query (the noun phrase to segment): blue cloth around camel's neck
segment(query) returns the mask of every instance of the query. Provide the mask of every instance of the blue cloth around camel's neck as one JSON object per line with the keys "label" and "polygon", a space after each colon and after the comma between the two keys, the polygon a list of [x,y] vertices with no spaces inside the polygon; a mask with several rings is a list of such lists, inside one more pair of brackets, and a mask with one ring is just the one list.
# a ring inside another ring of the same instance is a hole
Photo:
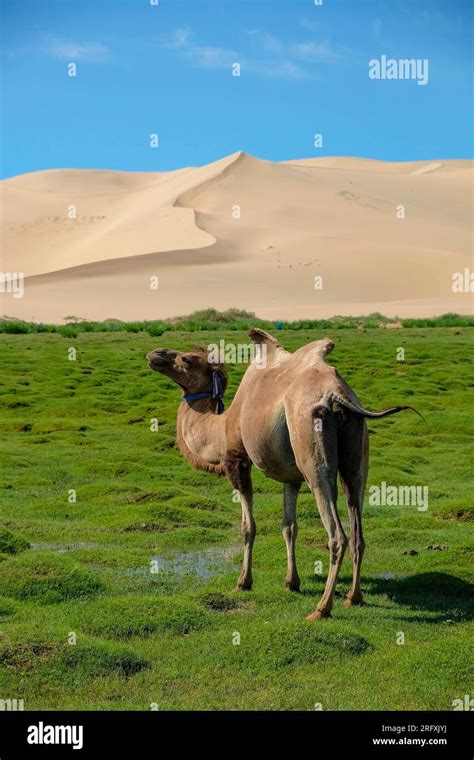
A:
{"label": "blue cloth around camel's neck", "polygon": [[217,399],[217,410],[219,415],[224,411],[225,407],[222,399],[224,392],[221,378],[218,372],[214,371],[212,375],[212,390],[192,393],[184,395],[184,400],[189,403],[189,402],[211,397]]}

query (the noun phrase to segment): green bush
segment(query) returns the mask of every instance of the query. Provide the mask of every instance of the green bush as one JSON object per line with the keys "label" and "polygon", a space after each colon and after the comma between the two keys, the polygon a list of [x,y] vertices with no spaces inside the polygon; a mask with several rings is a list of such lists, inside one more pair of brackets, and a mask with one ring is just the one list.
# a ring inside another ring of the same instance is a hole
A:
{"label": "green bush", "polygon": [[84,569],[70,559],[47,552],[33,552],[14,557],[0,564],[0,585],[3,594],[21,600],[29,599],[40,604],[52,604],[72,599],[94,596],[105,590],[105,586],[96,574]]}
{"label": "green bush", "polygon": [[95,602],[87,604],[87,609],[81,610],[79,624],[88,632],[99,636],[108,638],[125,639],[133,637],[145,637],[158,633],[167,633],[171,635],[182,636],[207,626],[210,621],[209,615],[194,603],[179,599],[168,600],[163,598],[128,596],[122,596],[113,598],[105,598]]}
{"label": "green bush", "polygon": [[169,328],[164,324],[154,323],[150,323],[146,325],[146,330],[150,336],[160,336]]}
{"label": "green bush", "polygon": [[73,674],[77,671],[80,675],[82,680],[85,676],[89,678],[105,677],[111,674],[127,678],[149,667],[150,663],[138,654],[124,647],[109,642],[81,645],[70,647],[62,654],[60,661],[67,670],[71,670]]}
{"label": "green bush", "polygon": [[270,332],[277,330],[277,323],[285,330],[317,330],[323,332],[334,330],[363,328],[371,330],[400,321],[403,328],[466,327],[474,327],[474,317],[449,313],[438,317],[418,319],[408,319],[389,318],[377,312],[362,317],[342,316],[335,316],[331,319],[283,321],[273,321],[263,320],[249,312],[233,308],[220,312],[213,308],[209,308],[197,311],[189,315],[160,321],[142,321],[124,322],[113,319],[108,319],[102,322],[84,321],[69,322],[64,325],[39,324],[8,320],[0,323],[0,333],[22,334],[29,333],[54,332],[69,338],[76,338],[80,332],[109,332],[124,331],[133,333],[146,332],[151,336],[159,336],[168,331],[180,331],[195,332],[202,331],[237,330],[242,331],[257,326]]}
{"label": "green bush", "polygon": [[29,548],[30,546],[28,542],[20,536],[16,535],[8,530],[0,528],[0,552],[8,554],[16,554]]}
{"label": "green bush", "polygon": [[68,324],[68,325],[61,326],[57,329],[60,335],[66,338],[76,338],[79,332],[78,326]]}
{"label": "green bush", "polygon": [[25,334],[31,332],[30,324],[23,322],[12,322],[7,321],[0,324],[0,328],[1,332],[9,334]]}
{"label": "green bush", "polygon": [[137,333],[143,330],[143,323],[141,322],[126,322],[128,323],[124,323],[123,329],[124,329],[128,332]]}

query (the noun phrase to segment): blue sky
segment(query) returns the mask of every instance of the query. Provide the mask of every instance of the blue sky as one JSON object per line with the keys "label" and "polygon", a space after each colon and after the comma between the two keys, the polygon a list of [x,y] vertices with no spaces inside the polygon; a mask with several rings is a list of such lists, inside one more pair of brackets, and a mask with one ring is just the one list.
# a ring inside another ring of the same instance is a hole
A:
{"label": "blue sky", "polygon": [[[156,6],[142,0],[2,0],[2,177],[49,168],[103,168],[125,170],[164,170],[209,162],[239,149],[262,158],[276,160],[327,155],[351,155],[396,160],[472,157],[472,3],[468,0],[361,0],[324,0],[320,7],[311,0],[191,0],[160,0]],[[381,57],[429,59],[429,83],[422,87],[413,80],[371,80],[368,75],[368,60]],[[232,77],[232,63],[241,63],[241,77]],[[323,148],[314,147],[314,133],[323,134]],[[67,64],[76,63],[77,77],[67,76]],[[159,134],[159,148],[150,148],[151,133]]]}

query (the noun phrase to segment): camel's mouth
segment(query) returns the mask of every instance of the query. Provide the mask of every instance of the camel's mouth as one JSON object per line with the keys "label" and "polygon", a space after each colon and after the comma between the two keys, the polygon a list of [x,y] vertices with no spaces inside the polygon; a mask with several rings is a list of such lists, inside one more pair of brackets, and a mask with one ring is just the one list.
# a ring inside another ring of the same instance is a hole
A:
{"label": "camel's mouth", "polygon": [[158,350],[149,353],[146,358],[147,358],[149,368],[153,370],[159,371],[169,366],[170,362],[173,357],[169,355],[165,350]]}
{"label": "camel's mouth", "polygon": [[166,361],[158,360],[154,360],[156,361],[149,360],[148,363],[148,367],[153,370],[157,370],[164,369],[166,365],[167,367],[167,363]]}

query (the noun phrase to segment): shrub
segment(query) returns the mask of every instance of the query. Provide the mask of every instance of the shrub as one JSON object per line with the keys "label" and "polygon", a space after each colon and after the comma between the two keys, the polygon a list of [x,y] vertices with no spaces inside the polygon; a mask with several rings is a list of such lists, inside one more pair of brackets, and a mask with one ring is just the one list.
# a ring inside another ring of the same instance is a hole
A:
{"label": "shrub", "polygon": [[16,554],[29,548],[29,543],[20,536],[16,535],[8,530],[0,528],[0,552],[8,554]]}
{"label": "shrub", "polygon": [[[84,321],[76,321],[61,325],[40,324],[11,320],[0,322],[0,333],[23,334],[27,333],[54,332],[69,338],[75,338],[81,332],[96,332],[125,331],[135,333],[143,331],[152,336],[160,336],[166,331],[184,331],[188,332],[230,330],[247,330],[254,326],[258,326],[270,332],[281,329],[290,330],[314,330],[323,331],[360,328],[375,329],[395,321],[378,313],[359,317],[345,316],[335,316],[330,319],[307,320],[297,320],[289,322],[262,320],[250,312],[234,308],[220,312],[213,308],[209,308],[194,312],[187,316],[182,316],[161,321],[142,321],[124,322],[110,318],[102,322]],[[474,327],[474,317],[449,313],[438,317],[418,319],[400,319],[403,328],[463,327]]]}
{"label": "shrub", "polygon": [[58,329],[59,334],[63,337],[68,338],[76,338],[80,329],[79,326],[67,324],[68,325],[60,326]]}
{"label": "shrub", "polygon": [[19,322],[12,322],[4,322],[0,324],[0,328],[2,332],[9,334],[25,334],[31,331],[29,323]]}
{"label": "shrub", "polygon": [[3,594],[21,600],[30,599],[40,604],[51,604],[73,599],[97,595],[106,588],[97,575],[83,568],[68,558],[59,556],[46,552],[35,552],[13,557],[0,564],[0,585]]}

